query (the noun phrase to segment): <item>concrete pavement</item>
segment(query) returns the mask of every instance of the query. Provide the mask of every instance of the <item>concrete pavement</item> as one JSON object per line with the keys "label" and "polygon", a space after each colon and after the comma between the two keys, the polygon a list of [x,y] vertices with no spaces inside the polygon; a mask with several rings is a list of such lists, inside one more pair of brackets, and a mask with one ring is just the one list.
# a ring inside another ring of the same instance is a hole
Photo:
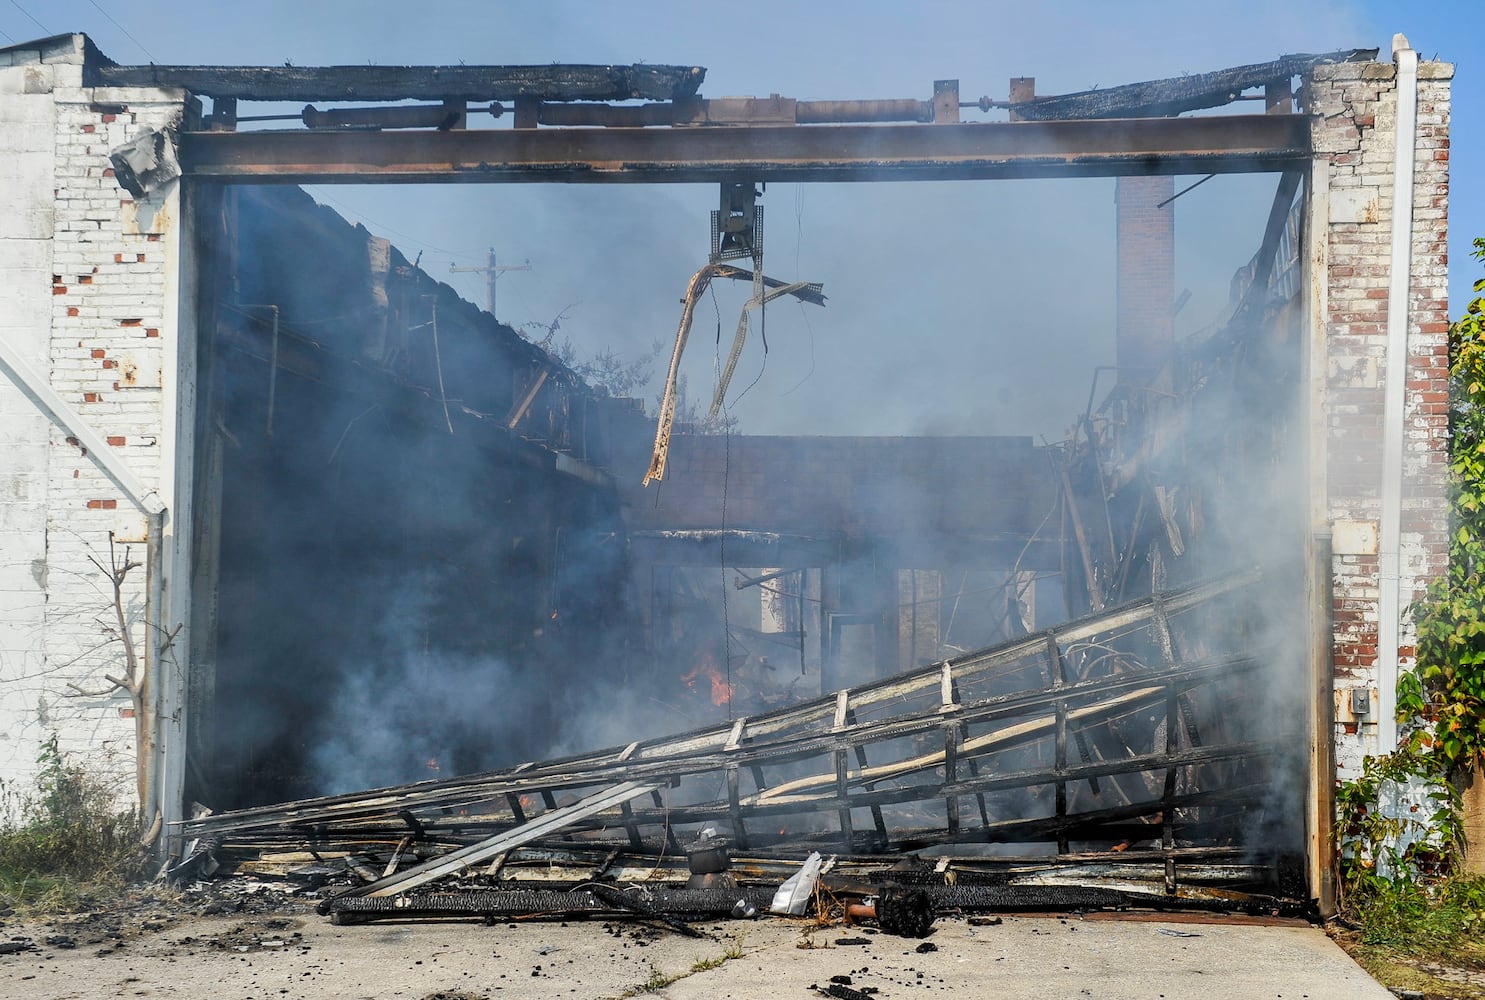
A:
{"label": "concrete pavement", "polygon": [[815,997],[836,976],[850,977],[850,989],[875,988],[874,1000],[934,995],[1151,1000],[1170,998],[1272,998],[1308,1000],[1390,1000],[1391,994],[1369,977],[1318,928],[1301,925],[1257,926],[1219,918],[1206,922],[1008,915],[1000,925],[976,926],[964,918],[941,919],[925,943],[847,927],[816,928],[806,921],[770,919],[702,925],[713,937],[697,941],[628,921],[534,922],[488,926],[478,923],[379,923],[341,927],[306,912],[295,914],[204,918],[117,941],[76,935],[70,948],[44,942],[65,927],[0,927],[0,941],[30,935],[38,949],[0,956],[0,996],[37,998],[170,997],[193,998],[414,998],[418,1000],[470,1000],[489,997],[596,998],[647,995],[673,1000]]}

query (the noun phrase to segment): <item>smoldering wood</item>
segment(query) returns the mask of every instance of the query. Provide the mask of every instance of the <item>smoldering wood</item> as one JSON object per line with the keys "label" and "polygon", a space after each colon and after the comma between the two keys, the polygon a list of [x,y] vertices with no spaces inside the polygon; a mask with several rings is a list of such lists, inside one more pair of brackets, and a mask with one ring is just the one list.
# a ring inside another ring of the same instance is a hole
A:
{"label": "smoldering wood", "polygon": [[[1183,742],[1169,738],[1141,752],[1111,737],[1110,724],[1190,698],[1216,698],[1222,684],[1242,684],[1267,662],[1261,649],[1185,661],[1172,656],[1169,633],[1200,625],[1186,616],[1219,616],[1257,582],[1256,574],[1240,574],[1177,591],[812,702],[689,733],[495,772],[219,814],[181,825],[181,834],[214,837],[226,858],[298,847],[394,874],[349,892],[354,895],[398,895],[498,857],[502,883],[512,885],[543,863],[550,881],[557,856],[570,859],[569,879],[639,877],[638,858],[647,857],[644,879],[684,878],[674,846],[677,825],[714,824],[729,832],[743,878],[773,877],[811,846],[859,857],[974,844],[1053,842],[1071,861],[1104,858],[1145,865],[1151,883],[1183,888],[1190,868],[1233,853],[1192,853],[1192,844],[1216,846],[1267,793],[1266,762],[1282,752],[1284,739],[1196,741],[1182,726]],[[1048,815],[1004,814],[987,796],[1061,786]],[[1040,757],[1056,733],[1103,733],[1078,760]],[[721,798],[671,802],[658,787],[720,780],[726,789]],[[1199,787],[1196,776],[1215,764],[1239,766],[1248,781]],[[1087,800],[1086,789],[1117,776],[1146,791]],[[1153,842],[1153,853],[1073,852],[1074,845]],[[588,795],[577,807],[555,808],[558,794]],[[967,817],[957,807],[963,796],[975,796],[981,808]],[[1191,776],[1179,785],[1151,777],[1167,772]],[[872,816],[864,826],[852,815],[857,809]],[[397,874],[401,856],[416,865]]]}
{"label": "smoldering wood", "polygon": [[[1146,601],[889,679],[749,719],[740,727],[731,724],[579,756],[456,779],[442,780],[221,813],[180,823],[180,833],[189,837],[234,831],[379,819],[390,824],[403,811],[466,807],[513,793],[543,793],[628,780],[675,779],[729,765],[777,764],[850,749],[860,744],[931,732],[944,725],[981,724],[1041,710],[1060,699],[1083,711],[1088,705],[1124,697],[1123,705],[1163,697],[1164,683],[1134,672],[1072,684],[1054,691],[1038,688],[995,695],[961,704],[940,704],[946,677],[966,686],[1006,669],[1037,664],[1051,642],[1067,650],[1097,637],[1149,623],[1155,602]],[[1163,597],[1167,614],[1178,614],[1257,580],[1248,573],[1198,585]],[[1180,685],[1221,670],[1243,670],[1241,659],[1189,665],[1169,673],[1165,681]],[[928,710],[876,719],[872,716],[914,699],[927,700]],[[835,721],[842,699],[864,722],[846,726]],[[1021,734],[1001,732],[992,739],[1012,744]],[[771,799],[784,794],[790,786],[769,788]],[[422,823],[437,822],[437,817],[422,816]],[[921,761],[909,770],[923,770]]]}
{"label": "smoldering wood", "polygon": [[1015,102],[1015,113],[1020,119],[1037,121],[1165,116],[1229,104],[1245,90],[1308,75],[1318,66],[1329,63],[1374,60],[1378,49],[1351,49],[1322,54],[1289,54],[1276,60],[1215,71],[1054,96],[1035,97]]}
{"label": "smoldering wood", "polygon": [[[631,753],[622,747],[452,779],[441,779],[226,812],[174,824],[179,834],[192,838],[203,834],[396,816],[398,811],[464,807],[511,793],[579,787],[650,773],[677,777],[710,767],[714,760],[790,759],[799,755],[798,736],[825,733],[824,752],[850,744],[848,730],[833,734],[838,695],[834,693],[749,719],[737,741],[732,741],[733,723],[718,725],[675,736],[639,741]],[[846,691],[847,702],[860,719],[915,700],[931,699],[935,718],[942,708],[940,693],[947,679],[973,691],[975,683],[1020,665],[1029,672],[1053,641],[1067,654],[1109,635],[1129,634],[1149,625],[1155,602],[1145,600]],[[984,713],[1001,715],[1096,691],[1104,693],[1155,683],[1132,675],[1066,687],[1055,696],[1039,689],[989,697],[967,705],[951,706],[957,722]],[[1166,614],[1176,616],[1258,583],[1256,570],[1207,581],[1163,595]],[[862,723],[875,738],[910,735],[934,724],[923,716]],[[720,754],[698,768],[692,758],[703,753]]]}
{"label": "smoldering wood", "polygon": [[[595,916],[631,912],[640,904],[657,913],[694,919],[713,918],[731,913],[740,900],[763,912],[772,896],[773,889],[695,890],[662,888],[649,890],[644,904],[635,895],[601,884],[562,892],[537,889],[489,890],[429,893],[393,898],[344,898],[330,908],[336,923],[350,924],[382,919],[404,919],[420,917],[510,918],[534,916]],[[918,894],[919,920],[937,913],[966,912],[990,913],[1035,910],[1121,910],[1136,906],[1148,906],[1155,899],[1149,891],[1061,884],[951,885],[924,886],[898,892]],[[1157,897],[1162,909],[1188,909],[1220,902],[1230,908],[1268,914],[1297,915],[1301,910],[1294,902],[1283,898],[1225,892],[1217,888],[1193,887],[1174,895]]]}
{"label": "smoldering wood", "polygon": [[379,101],[420,100],[506,101],[519,98],[554,101],[680,100],[696,95],[707,71],[696,66],[559,64],[528,66],[388,66],[274,67],[163,65],[131,66],[89,64],[85,69],[88,87],[180,87],[198,95],[239,100],[274,101]]}
{"label": "smoldering wood", "polygon": [[[947,716],[940,712],[861,723],[830,732],[757,741],[726,749],[696,750],[645,761],[583,762],[583,769],[493,776],[487,785],[457,787],[449,796],[411,786],[406,794],[423,800],[415,804],[382,797],[348,803],[338,816],[332,811],[286,807],[243,810],[251,819],[229,811],[190,824],[192,836],[204,831],[240,833],[283,826],[303,830],[333,823],[345,830],[406,830],[401,821],[394,822],[390,807],[436,810],[466,807],[514,793],[534,794],[553,789],[578,789],[612,780],[673,780],[722,768],[789,763],[833,755],[861,746],[934,732],[946,724],[980,724],[1021,717],[1062,697],[1082,705],[1081,712],[1105,711],[1114,701],[1123,708],[1159,703],[1167,688],[1142,676],[1124,676],[1070,685],[1053,694],[1038,692],[985,699],[983,703],[957,706],[962,712]],[[968,778],[956,784],[847,792],[851,806],[910,801],[916,796],[936,798],[941,787],[967,795],[979,790],[1022,787],[1058,778],[1077,780],[1097,775],[1150,769],[1173,758],[1163,752],[1069,766],[1063,768]],[[835,772],[778,784],[737,800],[738,815],[778,815],[796,811],[801,804],[838,801],[835,796],[812,794],[809,789],[836,782]],[[1042,718],[984,734],[965,752],[1018,747],[1046,735],[1052,722]],[[1193,685],[1216,676],[1239,677],[1260,665],[1258,660],[1226,659],[1169,672],[1168,685]],[[942,752],[848,774],[850,790],[935,768]],[[1264,744],[1244,743],[1193,748],[1173,756],[1178,765],[1257,754]],[[450,819],[433,814],[420,821],[425,837],[450,827],[472,828],[478,825],[473,818]],[[635,810],[638,817],[663,814],[690,818],[695,809],[675,805],[665,810]],[[429,782],[425,785],[463,784],[459,782]]]}
{"label": "smoldering wood", "polygon": [[[1268,872],[1251,846],[1227,845],[1223,846],[1178,846],[1171,850],[1134,847],[1122,852],[1084,851],[1055,856],[1027,856],[1000,854],[990,857],[959,856],[943,867],[904,869],[899,864],[883,867],[891,859],[876,855],[836,855],[831,872],[822,877],[822,884],[834,893],[857,883],[880,884],[890,881],[918,884],[1076,884],[1077,880],[1104,878],[1163,883],[1164,858],[1171,856],[1184,866],[1183,884],[1216,886],[1261,882]],[[500,873],[484,872],[485,883],[508,888],[575,885],[599,876],[617,883],[647,882],[665,884],[685,880],[688,870],[684,855],[633,850],[585,841],[553,842],[516,848],[505,854]],[[328,875],[343,853],[295,851],[270,852],[235,864],[237,874],[312,879]],[[777,884],[798,869],[799,857],[793,846],[741,855],[733,854],[730,871],[738,880],[751,884]],[[379,862],[383,854],[367,852]]]}

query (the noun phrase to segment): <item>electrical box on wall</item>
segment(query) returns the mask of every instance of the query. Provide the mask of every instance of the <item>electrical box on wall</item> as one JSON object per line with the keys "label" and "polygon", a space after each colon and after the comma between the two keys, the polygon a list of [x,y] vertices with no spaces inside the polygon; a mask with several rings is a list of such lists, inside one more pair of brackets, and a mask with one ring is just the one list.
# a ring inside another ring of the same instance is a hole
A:
{"label": "electrical box on wall", "polygon": [[1358,687],[1338,688],[1335,692],[1335,721],[1339,723],[1374,723],[1378,721],[1378,713],[1379,699],[1377,690],[1371,686],[1356,686]]}

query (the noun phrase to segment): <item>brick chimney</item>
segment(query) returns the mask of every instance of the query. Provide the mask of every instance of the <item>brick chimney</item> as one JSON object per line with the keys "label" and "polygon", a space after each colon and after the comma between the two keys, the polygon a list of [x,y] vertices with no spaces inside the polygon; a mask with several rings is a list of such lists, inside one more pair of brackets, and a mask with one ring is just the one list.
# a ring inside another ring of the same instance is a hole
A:
{"label": "brick chimney", "polygon": [[1158,207],[1174,195],[1174,176],[1118,177],[1116,184],[1117,281],[1116,361],[1120,383],[1132,385],[1147,384],[1168,358],[1173,344],[1175,284],[1174,261],[1174,201]]}

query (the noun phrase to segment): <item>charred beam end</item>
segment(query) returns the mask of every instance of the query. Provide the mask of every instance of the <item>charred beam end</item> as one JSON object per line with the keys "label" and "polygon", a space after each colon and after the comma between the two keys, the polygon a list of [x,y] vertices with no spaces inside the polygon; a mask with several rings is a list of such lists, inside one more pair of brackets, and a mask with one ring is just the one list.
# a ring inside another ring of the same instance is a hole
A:
{"label": "charred beam end", "polygon": [[1261,172],[1291,169],[1309,159],[1311,146],[1309,118],[1297,114],[1191,118],[922,125],[766,126],[741,128],[475,130],[407,133],[385,132],[344,133],[288,132],[190,133],[180,136],[183,172],[199,178],[258,183],[375,182],[709,182],[737,180],[838,181]]}
{"label": "charred beam end", "polygon": [[1375,59],[1378,49],[1350,49],[1330,53],[1288,55],[1272,61],[1209,72],[1062,95],[1031,98],[1016,102],[1015,113],[1022,120],[1102,119],[1170,115],[1229,104],[1244,90],[1310,73],[1319,64]]}
{"label": "charred beam end", "polygon": [[432,100],[499,101],[527,98],[556,101],[682,100],[694,96],[705,76],[705,68],[692,66],[555,64],[538,66],[404,66],[258,67],[157,65],[135,66],[98,65],[87,68],[87,86],[138,87],[180,87],[198,95],[245,100],[274,101],[390,101],[409,99]]}

